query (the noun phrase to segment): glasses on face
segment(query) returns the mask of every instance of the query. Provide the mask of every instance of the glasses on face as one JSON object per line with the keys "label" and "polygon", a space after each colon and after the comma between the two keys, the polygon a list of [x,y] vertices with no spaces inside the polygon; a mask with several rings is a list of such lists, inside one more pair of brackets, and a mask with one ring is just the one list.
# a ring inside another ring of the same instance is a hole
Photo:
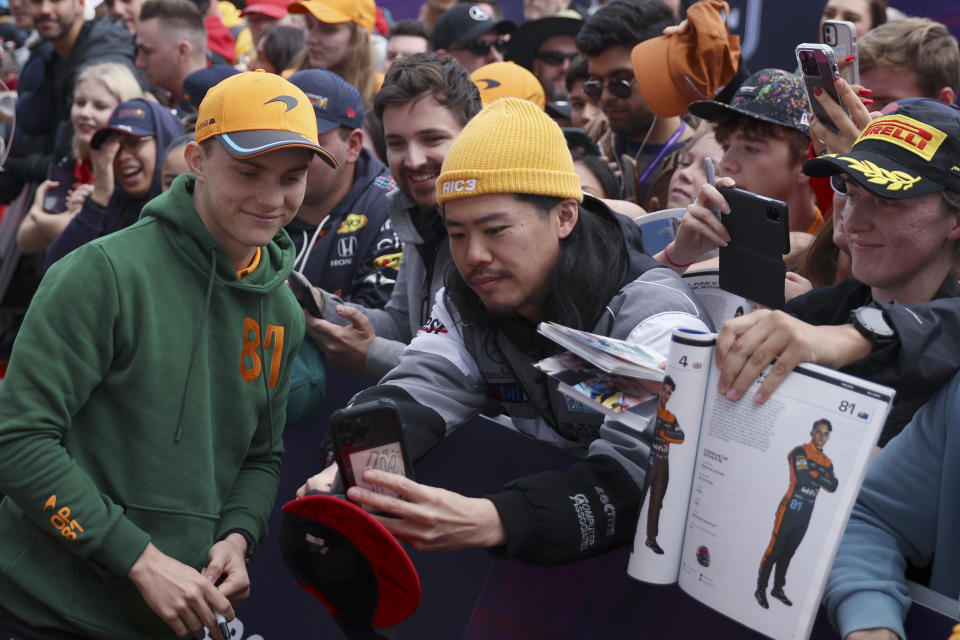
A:
{"label": "glasses on face", "polygon": [[844,196],[848,195],[849,191],[847,183],[842,176],[842,174],[835,174],[830,177],[830,184],[834,192],[839,195]]}
{"label": "glasses on face", "polygon": [[154,140],[154,136],[138,136],[124,135],[120,137],[120,142],[118,150],[134,151],[140,144],[153,140]]}
{"label": "glasses on face", "polygon": [[604,88],[612,95],[619,99],[627,99],[631,96],[633,88],[636,84],[636,77],[628,79],[609,79],[605,85],[602,80],[594,79],[590,79],[582,84],[582,89],[583,93],[595,101],[600,101]]}
{"label": "glasses on face", "polygon": [[580,53],[567,53],[559,51],[544,51],[536,54],[535,58],[550,66],[561,66],[567,60],[572,60],[577,57]]}
{"label": "glasses on face", "polygon": [[453,51],[462,50],[466,50],[476,56],[481,57],[487,55],[491,47],[502,53],[506,50],[508,43],[508,39],[504,38],[500,38],[495,40],[477,40],[451,45],[448,49]]}

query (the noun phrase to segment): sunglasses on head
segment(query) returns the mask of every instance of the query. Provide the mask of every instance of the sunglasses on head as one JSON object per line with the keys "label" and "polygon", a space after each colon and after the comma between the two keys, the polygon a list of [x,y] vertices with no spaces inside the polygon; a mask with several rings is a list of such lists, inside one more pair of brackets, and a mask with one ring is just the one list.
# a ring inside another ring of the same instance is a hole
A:
{"label": "sunglasses on head", "polygon": [[466,50],[476,56],[481,57],[487,55],[491,47],[502,53],[506,50],[508,42],[507,38],[501,38],[494,40],[475,40],[463,43],[457,43],[447,48],[452,51],[462,50]]}
{"label": "sunglasses on head", "polygon": [[636,86],[636,79],[633,77],[629,79],[609,79],[605,85],[602,80],[592,79],[585,82],[582,86],[582,92],[593,100],[600,101],[604,88],[612,95],[619,99],[627,99],[631,96],[634,86]]}
{"label": "sunglasses on head", "polygon": [[559,51],[544,51],[535,55],[535,58],[550,66],[561,66],[565,61],[574,59],[580,54],[576,52],[572,53],[567,53]]}

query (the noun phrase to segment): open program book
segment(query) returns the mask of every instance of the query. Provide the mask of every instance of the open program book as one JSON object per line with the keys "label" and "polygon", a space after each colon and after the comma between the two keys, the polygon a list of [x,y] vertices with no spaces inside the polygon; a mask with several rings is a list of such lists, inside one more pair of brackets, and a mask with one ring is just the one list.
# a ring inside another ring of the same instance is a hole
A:
{"label": "open program book", "polygon": [[[719,376],[714,357],[714,335],[675,330],[660,395],[632,395],[637,404],[658,403],[652,425],[638,416],[621,421],[645,432],[651,446],[644,501],[627,572],[636,579],[663,584],[676,583],[692,597],[749,627],[774,638],[807,638],[816,615],[825,580],[895,392],[891,389],[816,365],[801,364],[762,405],[752,399],[764,376],[757,380],[739,402],[731,402],[716,392]],[[629,409],[614,410],[573,384],[563,391],[615,417],[627,416]],[[550,362],[570,356],[563,354],[539,364],[552,376]],[[645,415],[654,413],[647,404]]]}

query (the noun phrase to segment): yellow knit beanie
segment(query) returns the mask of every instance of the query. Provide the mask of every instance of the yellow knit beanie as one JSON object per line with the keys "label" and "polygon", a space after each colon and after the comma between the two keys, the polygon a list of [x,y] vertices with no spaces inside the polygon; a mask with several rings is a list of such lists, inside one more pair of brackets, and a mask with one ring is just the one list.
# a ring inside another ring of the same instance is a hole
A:
{"label": "yellow knit beanie", "polygon": [[436,182],[438,205],[454,199],[493,193],[541,195],[575,199],[582,203],[583,195],[579,178],[574,169],[573,160],[560,127],[539,108],[528,100],[509,97],[494,101],[468,122],[449,149]]}

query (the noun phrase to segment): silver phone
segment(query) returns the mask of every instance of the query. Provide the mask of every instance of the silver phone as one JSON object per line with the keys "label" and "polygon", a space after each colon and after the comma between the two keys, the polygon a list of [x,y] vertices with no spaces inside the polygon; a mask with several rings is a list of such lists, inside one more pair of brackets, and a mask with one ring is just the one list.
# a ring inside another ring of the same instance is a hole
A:
{"label": "silver phone", "polygon": [[816,88],[820,88],[832,97],[843,109],[849,116],[850,110],[838,94],[835,84],[835,80],[839,75],[835,54],[829,46],[823,44],[809,43],[804,43],[796,46],[796,55],[806,89],[811,112],[833,132],[838,132],[838,128],[815,97],[814,92]]}
{"label": "silver phone", "polygon": [[840,76],[850,84],[859,84],[860,80],[859,73],[859,63],[856,26],[851,22],[840,20],[825,20],[822,26],[822,42],[831,47],[838,61],[842,61],[851,56],[855,58],[852,62],[840,71]]}

